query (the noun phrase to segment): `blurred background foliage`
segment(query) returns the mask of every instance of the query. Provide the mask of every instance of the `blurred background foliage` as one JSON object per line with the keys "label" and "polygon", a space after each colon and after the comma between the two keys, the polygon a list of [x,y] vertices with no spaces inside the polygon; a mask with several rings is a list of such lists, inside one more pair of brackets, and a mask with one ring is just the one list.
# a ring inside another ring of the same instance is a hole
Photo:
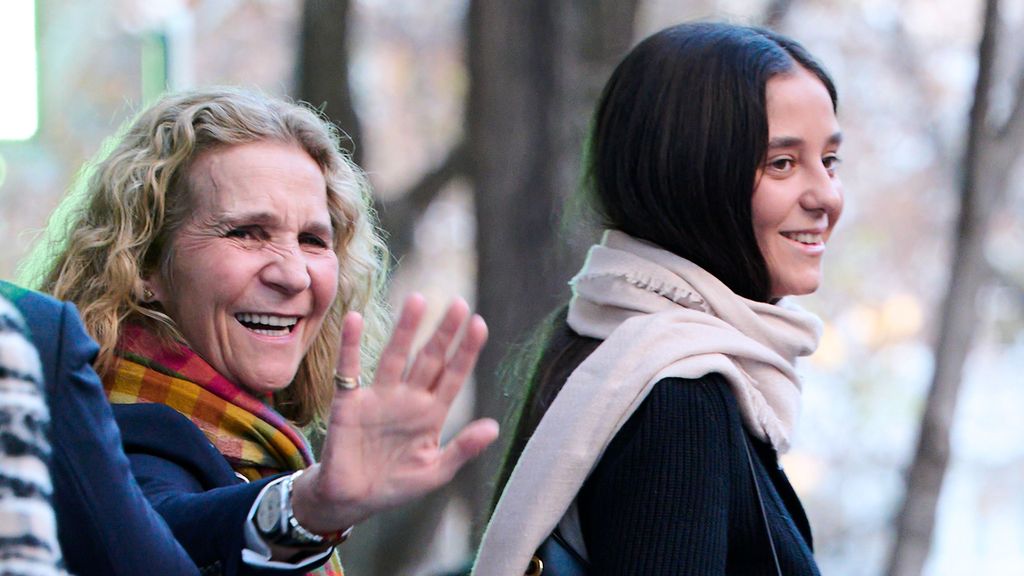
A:
{"label": "blurred background foliage", "polygon": [[[817,558],[825,575],[1024,575],[1024,330],[1024,202],[1020,174],[1024,0],[1006,0],[480,0],[5,0],[0,5],[0,36],[7,37],[19,4],[34,7],[35,49],[0,39],[0,69],[8,70],[2,92],[23,98],[4,101],[6,123],[38,113],[38,129],[31,137],[0,135],[0,278],[15,278],[28,251],[83,165],[126,118],[163,90],[215,84],[245,85],[319,105],[351,138],[350,147],[371,178],[396,257],[391,298],[419,289],[438,313],[454,293],[470,297],[493,329],[474,387],[462,393],[455,421],[482,414],[500,417],[517,391],[501,389],[494,374],[501,357],[541,317],[567,296],[566,284],[596,232],[576,218],[561,227],[562,202],[576,187],[580,150],[590,108],[614,64],[632,44],[649,33],[682,20],[709,17],[772,27],[801,41],[832,70],[840,90],[846,211],[830,246],[824,288],[800,302],[821,316],[827,325],[820,349],[805,365],[805,412],[794,448],[783,460],[813,522]],[[348,574],[438,574],[461,567],[471,555],[499,448],[435,496],[361,525],[343,551]],[[25,62],[37,64],[37,83],[13,73]],[[16,108],[34,99],[39,111]]]}

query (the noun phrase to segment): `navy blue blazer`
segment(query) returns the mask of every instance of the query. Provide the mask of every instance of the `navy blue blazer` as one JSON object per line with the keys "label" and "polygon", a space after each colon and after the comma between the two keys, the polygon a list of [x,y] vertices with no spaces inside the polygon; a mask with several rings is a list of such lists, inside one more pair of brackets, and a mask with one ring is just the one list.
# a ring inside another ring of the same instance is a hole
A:
{"label": "navy blue blazer", "polygon": [[245,544],[244,527],[248,513],[263,487],[276,477],[269,477],[248,484],[238,477],[228,463],[195,424],[168,405],[150,404],[113,405],[114,414],[123,434],[124,449],[128,456],[136,479],[153,506],[165,519],[178,539],[204,573],[253,576],[266,575],[302,574],[323,564],[327,558],[298,570],[253,567],[242,562],[241,552]]}
{"label": "navy blue blazer", "polygon": [[0,280],[0,290],[18,309],[24,318],[40,356],[51,420],[53,502],[58,524],[58,536],[68,571],[79,576],[97,576],[154,574],[167,575],[198,575],[199,571],[163,520],[149,504],[133,478],[128,460],[121,448],[121,437],[98,376],[91,366],[99,348],[85,331],[74,306],[34,292],[28,292]]}
{"label": "navy blue blazer", "polygon": [[25,319],[40,354],[52,422],[54,501],[58,522],[58,535],[69,571],[79,576],[155,574],[162,576],[213,574],[228,576],[288,576],[305,572],[326,561],[296,569],[251,567],[241,561],[245,518],[262,489],[272,478],[243,484],[220,454],[192,422],[168,406],[157,404],[116,405],[111,408],[92,365],[99,348],[85,331],[74,306],[0,281],[0,292],[15,304]]}

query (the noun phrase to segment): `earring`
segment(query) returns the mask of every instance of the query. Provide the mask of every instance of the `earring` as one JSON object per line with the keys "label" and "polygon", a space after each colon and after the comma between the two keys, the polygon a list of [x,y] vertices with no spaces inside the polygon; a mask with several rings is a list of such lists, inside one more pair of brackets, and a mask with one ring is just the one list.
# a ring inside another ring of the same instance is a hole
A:
{"label": "earring", "polygon": [[155,295],[153,291],[146,286],[143,291],[143,300],[146,302],[150,302],[154,299]]}

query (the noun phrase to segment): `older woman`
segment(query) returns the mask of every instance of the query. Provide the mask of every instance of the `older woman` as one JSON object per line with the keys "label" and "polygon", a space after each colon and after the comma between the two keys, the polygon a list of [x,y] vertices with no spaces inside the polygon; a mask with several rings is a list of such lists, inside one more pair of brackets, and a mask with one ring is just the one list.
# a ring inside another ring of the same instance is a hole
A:
{"label": "older woman", "polygon": [[[360,375],[379,349],[385,314],[380,299],[385,251],[375,229],[364,177],[339,149],[336,134],[313,110],[276,99],[235,90],[215,90],[166,96],[133,120],[107,155],[91,168],[84,192],[61,233],[43,288],[79,306],[85,325],[101,347],[96,364],[115,410],[134,472],[144,492],[199,567],[228,574],[273,569],[305,571],[323,563],[322,574],[342,571],[332,549],[360,519],[418,496],[450,480],[460,466],[491,443],[498,432],[493,420],[474,421],[442,449],[438,437],[447,412],[486,338],[486,325],[460,299],[453,303],[425,347],[409,361],[413,337],[424,312],[423,297],[409,297],[389,343],[383,348],[372,385],[360,387]],[[315,463],[297,426],[320,427],[325,433],[321,462]]]}

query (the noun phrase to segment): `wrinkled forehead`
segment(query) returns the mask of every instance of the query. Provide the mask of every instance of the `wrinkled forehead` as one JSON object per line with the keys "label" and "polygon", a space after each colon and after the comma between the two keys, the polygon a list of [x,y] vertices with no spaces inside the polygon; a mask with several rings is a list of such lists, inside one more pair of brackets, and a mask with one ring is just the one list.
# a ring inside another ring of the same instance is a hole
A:
{"label": "wrinkled forehead", "polygon": [[326,178],[320,165],[298,144],[273,141],[259,141],[250,143],[222,147],[204,152],[195,159],[186,174],[188,199],[184,199],[195,217],[214,217],[224,213],[263,212],[280,214],[282,218],[323,221],[330,224]]}

